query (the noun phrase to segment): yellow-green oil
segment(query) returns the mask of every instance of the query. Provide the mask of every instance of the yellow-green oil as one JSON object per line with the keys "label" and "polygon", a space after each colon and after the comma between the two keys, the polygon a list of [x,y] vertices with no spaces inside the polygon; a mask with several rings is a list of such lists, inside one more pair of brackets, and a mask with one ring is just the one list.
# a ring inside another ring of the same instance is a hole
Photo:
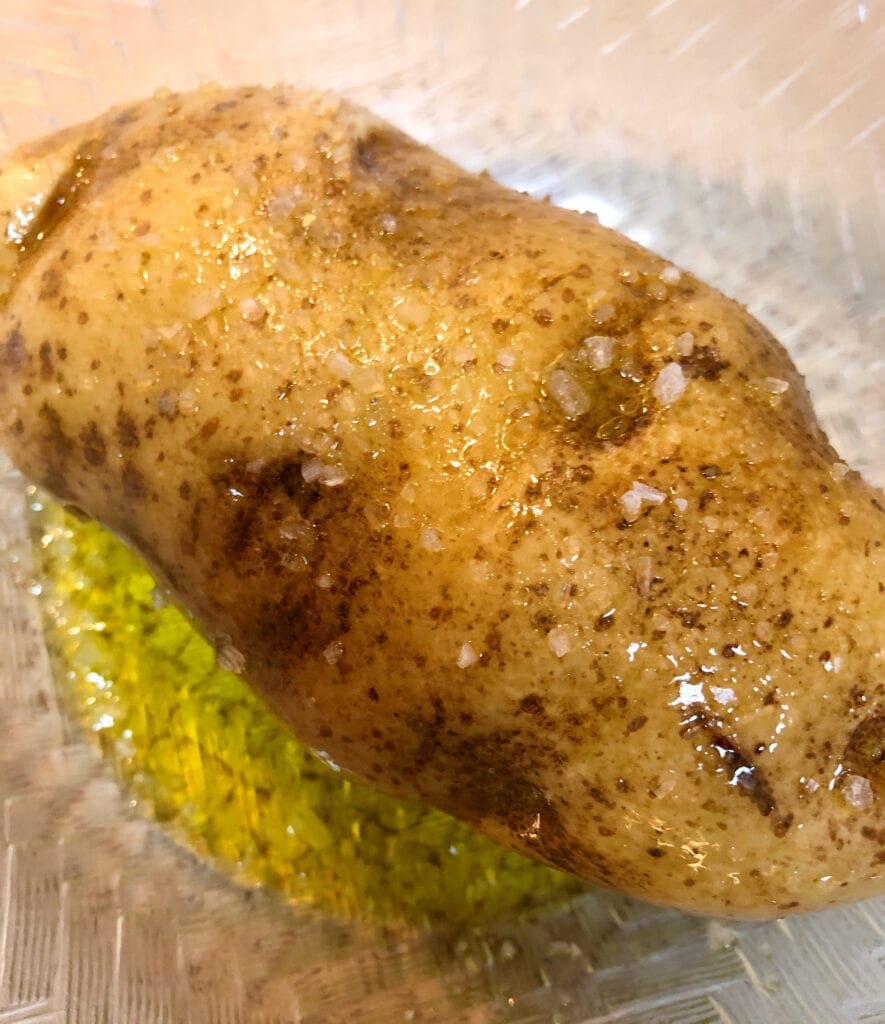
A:
{"label": "yellow-green oil", "polygon": [[37,496],[33,501],[33,527],[41,574],[40,595],[46,631],[68,715],[93,738],[140,806],[217,867],[248,884],[265,884],[292,901],[312,903],[333,913],[392,921],[465,923],[514,912],[576,891],[575,880],[503,849],[453,818],[419,804],[396,800],[357,782],[323,762],[301,745],[240,678],[216,666],[215,652],[176,608],[155,601],[155,583],[145,565],[109,531]]}

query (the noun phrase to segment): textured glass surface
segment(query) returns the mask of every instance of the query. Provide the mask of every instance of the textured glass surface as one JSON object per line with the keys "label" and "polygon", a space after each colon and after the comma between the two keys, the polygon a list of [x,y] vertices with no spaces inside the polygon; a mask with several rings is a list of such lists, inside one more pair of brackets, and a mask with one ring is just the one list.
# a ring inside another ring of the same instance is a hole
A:
{"label": "textured glass surface", "polygon": [[[843,457],[879,484],[885,483],[885,221],[882,13],[874,3],[803,0],[712,4],[704,0],[517,0],[508,3],[263,0],[240,4],[203,0],[0,0],[0,149],[164,86],[282,80],[343,90],[472,169],[487,168],[502,181],[597,215],[743,301],[789,347],[811,389],[821,420]],[[269,892],[239,888],[140,815],[98,754],[60,714],[33,595],[21,480],[2,463],[0,478],[0,1021],[135,1024],[390,1024],[401,1021],[597,1024],[836,1024],[885,1022],[885,904],[873,903],[767,924],[710,922],[597,892],[491,924],[432,930],[373,925],[287,905]]]}

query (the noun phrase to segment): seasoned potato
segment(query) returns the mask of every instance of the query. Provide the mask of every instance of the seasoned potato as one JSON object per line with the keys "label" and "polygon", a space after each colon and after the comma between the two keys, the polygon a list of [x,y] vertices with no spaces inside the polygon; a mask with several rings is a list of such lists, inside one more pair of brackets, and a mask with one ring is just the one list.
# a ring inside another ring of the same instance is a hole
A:
{"label": "seasoned potato", "polygon": [[883,752],[883,508],[880,496],[838,460],[815,421],[803,384],[781,346],[737,304],[600,224],[468,174],[364,111],[339,100],[289,90],[211,90],[155,98],[18,151],[0,171],[0,215],[8,242],[0,250],[0,423],[6,449],[24,473],[111,527],[137,549],[217,645],[221,662],[247,675],[300,737],[351,772],[395,794],[420,798],[464,818],[503,843],[591,880],[661,903],[712,914],[777,915],[881,892]]}

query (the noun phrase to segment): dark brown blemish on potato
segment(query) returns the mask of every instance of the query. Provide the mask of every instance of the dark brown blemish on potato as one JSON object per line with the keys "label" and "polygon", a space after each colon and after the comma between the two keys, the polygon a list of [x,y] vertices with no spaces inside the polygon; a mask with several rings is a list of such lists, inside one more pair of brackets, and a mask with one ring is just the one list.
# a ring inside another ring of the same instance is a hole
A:
{"label": "dark brown blemish on potato", "polygon": [[49,341],[43,341],[40,346],[38,351],[40,363],[40,376],[43,381],[51,381],[54,375],[54,366],[52,346]]}
{"label": "dark brown blemish on potato", "polygon": [[726,783],[751,800],[763,817],[770,817],[774,834],[782,839],[792,824],[793,815],[776,815],[777,803],[767,779],[758,765],[724,730],[721,722],[708,716],[702,705],[694,705],[687,709],[689,716],[681,721],[680,737],[694,741],[701,735],[706,741],[706,753],[731,774]]}
{"label": "dark brown blemish on potato", "polygon": [[117,439],[121,447],[125,449],[134,449],[139,447],[140,441],[138,428],[132,416],[122,407],[117,410],[116,423],[116,431]]}
{"label": "dark brown blemish on potato", "polygon": [[544,710],[544,702],[542,697],[538,694],[533,693],[527,695],[521,699],[519,706],[520,712],[535,716],[543,714]]}
{"label": "dark brown blemish on potato", "polygon": [[14,328],[8,335],[0,353],[0,364],[15,372],[21,371],[29,357],[24,339],[18,328]]}
{"label": "dark brown blemish on potato", "polygon": [[225,468],[212,475],[211,481],[220,500],[220,505],[227,508],[224,550],[227,556],[237,563],[255,558],[256,546],[266,548],[266,517],[287,514],[290,509],[295,509],[306,520],[315,506],[325,497],[330,496],[339,489],[322,488],[318,483],[307,484],[303,479],[301,452],[292,457],[276,459],[264,465],[258,473],[249,473],[243,463],[236,459],[226,460]]}
{"label": "dark brown blemish on potato", "polygon": [[106,460],[106,453],[107,447],[104,437],[95,421],[91,421],[81,433],[79,438],[83,447],[83,453],[87,463],[92,466],[102,465]]}
{"label": "dark brown blemish on potato", "polygon": [[213,417],[205,422],[199,430],[199,437],[201,441],[209,440],[217,431],[220,425],[220,419],[217,417]]}
{"label": "dark brown blemish on potato", "polygon": [[65,431],[59,413],[45,401],[37,414],[42,422],[41,441],[44,451],[44,468],[39,481],[59,497],[68,497],[68,471],[75,446],[73,441]]}
{"label": "dark brown blemish on potato", "polygon": [[41,283],[38,295],[38,300],[43,301],[50,300],[58,297],[60,293],[62,279],[61,274],[57,268],[52,267],[41,273]]}
{"label": "dark brown blemish on potato", "polygon": [[695,347],[691,355],[681,358],[680,363],[684,373],[689,377],[712,382],[717,381],[723,372],[729,367],[730,363],[722,359],[718,348],[713,345],[704,345]]}
{"label": "dark brown blemish on potato", "polygon": [[146,481],[141,471],[128,462],[124,467],[122,472],[121,479],[124,496],[131,501],[140,501],[144,499],[148,493],[148,489]]}
{"label": "dark brown blemish on potato", "polygon": [[[47,238],[67,220],[92,184],[98,167],[101,153],[107,144],[108,138],[86,140],[73,157],[70,164],[58,178],[50,194],[28,227],[19,247],[19,274],[27,262],[33,258]],[[53,298],[58,295],[60,287],[60,276],[57,270],[51,269],[44,274],[39,299]]]}
{"label": "dark brown blemish on potato", "polygon": [[537,785],[530,780],[540,766],[556,763],[557,750],[547,741],[527,742],[526,734],[517,728],[453,739],[446,732],[439,735],[439,763],[463,766],[456,779],[448,779],[450,785],[443,806],[457,816],[475,825],[493,821],[505,827],[517,842],[541,860],[604,882],[612,878],[614,871],[606,858],[570,836],[564,826],[560,813]]}
{"label": "dark brown blemish on potato", "polygon": [[885,713],[873,713],[854,728],[849,737],[842,760],[850,772],[867,778],[876,789],[885,789]]}

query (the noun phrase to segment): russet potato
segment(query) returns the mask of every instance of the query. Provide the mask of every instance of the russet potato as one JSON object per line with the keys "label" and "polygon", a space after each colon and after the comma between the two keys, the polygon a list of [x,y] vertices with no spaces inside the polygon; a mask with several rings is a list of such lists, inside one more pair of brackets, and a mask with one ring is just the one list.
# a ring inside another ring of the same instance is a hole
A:
{"label": "russet potato", "polygon": [[126,538],[217,645],[221,662],[244,674],[302,739],[360,778],[450,811],[507,845],[603,885],[691,911],[768,917],[883,891],[883,497],[840,462],[816,422],[801,380],[778,342],[738,304],[589,217],[558,209],[464,171],[359,108],[336,98],[286,90],[208,88],[189,95],[164,94],[18,150],[0,170],[0,428],[4,447],[23,472]]}

